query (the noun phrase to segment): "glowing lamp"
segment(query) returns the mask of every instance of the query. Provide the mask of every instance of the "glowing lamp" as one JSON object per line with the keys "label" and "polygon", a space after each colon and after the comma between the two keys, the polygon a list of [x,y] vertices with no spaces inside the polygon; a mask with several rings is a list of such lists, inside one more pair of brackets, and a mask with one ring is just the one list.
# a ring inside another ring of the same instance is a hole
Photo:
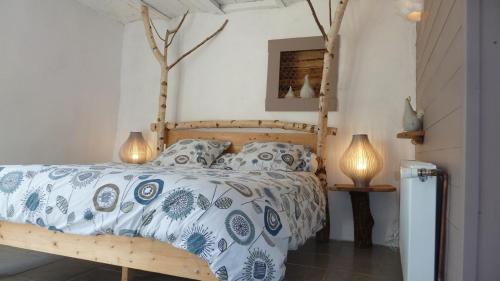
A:
{"label": "glowing lamp", "polygon": [[366,134],[361,134],[357,135],[353,135],[351,143],[340,159],[340,167],[343,173],[353,180],[355,187],[361,187],[359,188],[369,187],[369,183],[376,174],[379,173],[383,166],[382,158],[370,143]]}
{"label": "glowing lamp", "polygon": [[402,14],[407,20],[414,22],[419,22],[421,19],[424,4],[424,0],[400,0],[399,3],[399,7]]}
{"label": "glowing lamp", "polygon": [[421,19],[422,12],[420,11],[415,11],[408,13],[406,16],[408,20],[415,22],[419,22]]}
{"label": "glowing lamp", "polygon": [[135,164],[142,164],[148,161],[151,156],[151,150],[143,136],[141,132],[130,132],[129,136],[125,143],[121,146],[119,154],[120,158],[123,162]]}

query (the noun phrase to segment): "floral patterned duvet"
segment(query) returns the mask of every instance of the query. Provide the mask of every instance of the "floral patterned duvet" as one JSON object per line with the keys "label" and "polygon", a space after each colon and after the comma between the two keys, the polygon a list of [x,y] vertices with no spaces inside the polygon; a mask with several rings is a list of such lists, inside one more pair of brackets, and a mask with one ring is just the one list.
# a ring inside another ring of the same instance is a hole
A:
{"label": "floral patterned duvet", "polygon": [[295,249],[323,226],[325,198],[319,187],[319,181],[311,172],[231,171],[213,169],[169,168],[146,165],[129,165],[109,163],[96,165],[77,165],[55,166],[40,165],[0,166],[0,219],[12,222],[34,224],[55,231],[85,235],[112,234],[116,235],[149,237],[186,250],[199,256],[208,262],[212,270],[220,280],[282,280],[285,270],[284,263],[288,249]]}

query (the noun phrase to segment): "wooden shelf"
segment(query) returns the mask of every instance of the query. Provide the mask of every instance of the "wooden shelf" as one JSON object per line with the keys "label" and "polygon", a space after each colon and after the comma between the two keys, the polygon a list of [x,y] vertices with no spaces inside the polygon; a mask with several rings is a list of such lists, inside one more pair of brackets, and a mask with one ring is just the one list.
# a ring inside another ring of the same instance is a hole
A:
{"label": "wooden shelf", "polygon": [[358,192],[392,192],[396,190],[395,186],[389,185],[372,185],[366,188],[360,188],[356,187],[355,188],[353,184],[336,184],[332,187],[328,187],[329,192],[330,191],[337,191]]}
{"label": "wooden shelf", "polygon": [[402,132],[397,134],[397,138],[406,139],[411,139],[413,144],[422,144],[424,140],[425,132],[426,131],[411,131],[409,132]]}

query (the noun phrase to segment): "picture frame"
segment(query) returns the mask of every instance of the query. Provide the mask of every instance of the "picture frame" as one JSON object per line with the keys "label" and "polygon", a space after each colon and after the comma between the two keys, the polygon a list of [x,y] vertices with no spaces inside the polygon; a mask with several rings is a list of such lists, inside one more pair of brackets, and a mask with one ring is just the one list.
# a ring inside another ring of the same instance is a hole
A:
{"label": "picture frame", "polygon": [[[267,87],[265,106],[265,111],[317,111],[319,104],[319,92],[323,68],[323,61],[325,47],[323,38],[320,36],[309,37],[269,40],[268,43],[268,64]],[[305,80],[305,75],[309,75],[309,83],[314,91],[314,97],[308,98],[302,98],[299,94]],[[337,90],[339,57],[338,52],[334,58],[333,71],[330,79],[332,88]],[[331,92],[329,103],[329,111],[336,111],[338,104],[336,90]],[[294,98],[284,98],[291,86],[294,93]]]}

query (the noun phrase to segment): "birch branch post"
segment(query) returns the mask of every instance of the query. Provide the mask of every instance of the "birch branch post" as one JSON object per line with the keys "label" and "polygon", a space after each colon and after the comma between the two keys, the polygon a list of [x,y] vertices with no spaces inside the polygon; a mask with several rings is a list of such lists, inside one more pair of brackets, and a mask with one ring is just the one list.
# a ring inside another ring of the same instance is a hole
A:
{"label": "birch branch post", "polygon": [[[331,88],[331,81],[328,79],[331,74],[331,68],[336,52],[335,48],[337,47],[338,35],[343,17],[349,0],[341,0],[339,1],[332,21],[328,32],[325,37],[325,32],[323,27],[320,23],[313,5],[312,6],[311,0],[307,0],[312,13],[313,17],[325,40],[325,45],[324,62],[319,97],[318,133],[317,142],[318,168],[317,173],[325,194],[327,197],[327,177],[325,165],[326,161],[325,148],[325,143],[328,131],[328,105]],[[318,240],[325,241],[329,240],[329,224],[328,203],[326,207],[327,221],[325,227],[317,236]]]}
{"label": "birch branch post", "polygon": [[156,129],[157,136],[156,149],[157,154],[162,152],[164,150],[166,123],[166,114],[168,90],[168,78],[169,70],[173,68],[176,64],[214,37],[224,29],[227,24],[228,20],[225,21],[222,26],[209,36],[177,59],[170,66],[168,63],[168,48],[172,43],[175,36],[178,32],[183,24],[188,12],[185,13],[177,26],[174,30],[166,30],[165,34],[165,38],[161,38],[158,32],[158,36],[164,42],[163,53],[159,49],[153,33],[153,27],[157,33],[157,30],[149,15],[149,8],[142,4],[141,11],[142,19],[144,26],[148,43],[152,51],[154,56],[160,65],[161,70],[160,83],[159,105],[156,123],[157,124]]}
{"label": "birch branch post", "polygon": [[[323,185],[326,187],[326,173],[324,164],[325,162],[325,149],[324,149],[326,138],[328,131],[328,105],[330,93],[332,91],[331,86],[331,81],[328,80],[331,74],[331,68],[334,58],[336,52],[335,48],[338,40],[338,34],[345,11],[349,0],[341,0],[338,5],[330,28],[325,41],[325,47],[324,62],[319,97],[319,107],[318,130],[318,142],[317,149],[319,169],[319,175]],[[313,6],[311,0],[307,0],[313,16],[321,32],[324,33],[324,30],[319,21]]]}

